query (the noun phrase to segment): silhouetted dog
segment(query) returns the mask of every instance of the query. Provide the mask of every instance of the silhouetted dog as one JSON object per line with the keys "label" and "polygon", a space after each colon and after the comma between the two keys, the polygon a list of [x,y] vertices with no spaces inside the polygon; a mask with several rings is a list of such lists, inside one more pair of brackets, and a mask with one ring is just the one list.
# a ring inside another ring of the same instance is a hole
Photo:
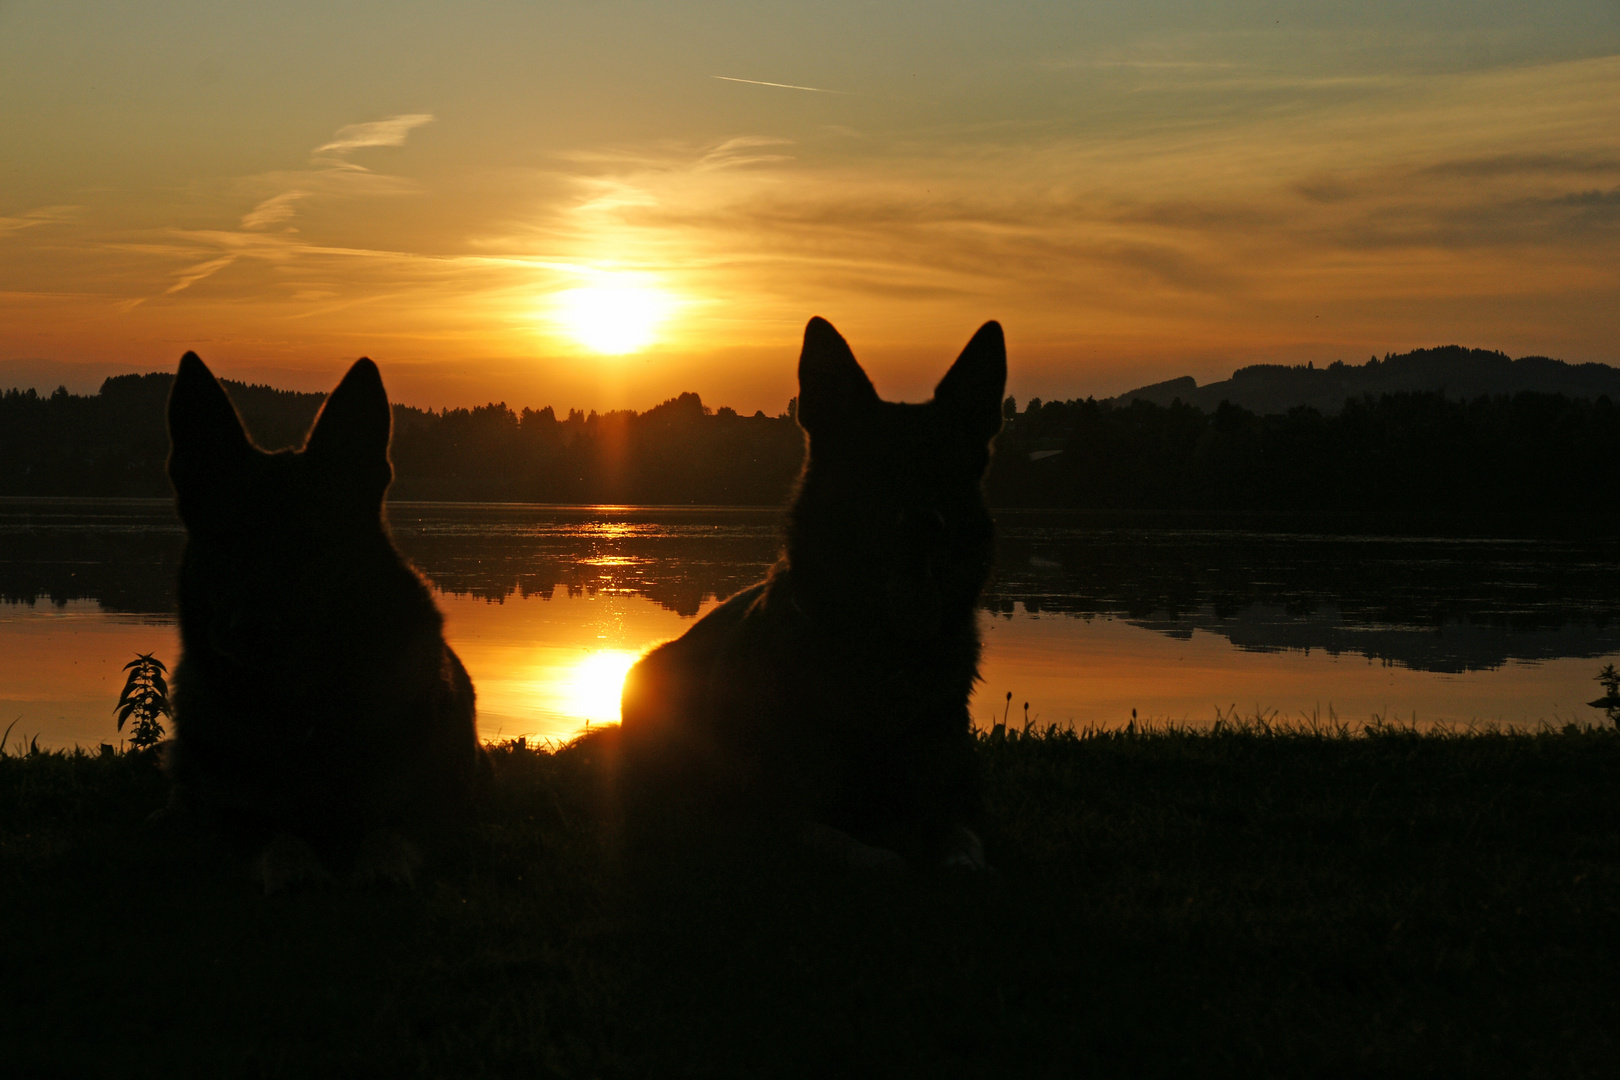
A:
{"label": "silhouetted dog", "polygon": [[473,684],[442,636],[442,621],[427,587],[393,547],[383,519],[383,496],[393,476],[388,454],[392,415],[377,369],[368,358],[356,362],[324,404],[302,451],[263,452],[251,442],[223,388],[194,353],[182,359],[167,408],[172,447],[168,467],[187,536],[178,582],[182,656],[173,679],[174,737],[166,757],[178,809],[198,811],[259,853],[255,869],[268,891],[348,870],[355,878],[408,882],[420,859],[417,844],[433,831],[466,820],[488,776],[489,762],[476,736]]}
{"label": "silhouetted dog", "polygon": [[982,848],[969,826],[979,808],[968,701],[980,654],[975,603],[991,566],[993,527],[980,486],[999,427],[1007,364],[1001,327],[992,321],[978,331],[925,405],[882,402],[841,336],[819,317],[806,327],[799,369],[799,421],[808,435],[809,453],[789,513],[784,553],[764,581],[728,599],[678,639],[653,650],[630,671],[623,693],[620,785],[628,810],[699,806],[731,815],[754,815],[802,831],[803,838],[851,865],[895,862],[896,851],[915,861],[983,867]]}

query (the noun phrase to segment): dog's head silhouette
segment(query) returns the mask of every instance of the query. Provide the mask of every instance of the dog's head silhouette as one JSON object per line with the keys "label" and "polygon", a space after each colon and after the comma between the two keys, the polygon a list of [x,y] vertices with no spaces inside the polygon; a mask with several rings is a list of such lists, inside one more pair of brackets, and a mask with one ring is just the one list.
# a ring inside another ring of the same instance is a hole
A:
{"label": "dog's head silhouette", "polygon": [[171,446],[168,469],[188,538],[187,563],[180,582],[182,607],[204,634],[187,648],[202,646],[241,666],[264,667],[338,645],[344,610],[367,592],[367,573],[389,545],[382,517],[382,500],[393,475],[388,455],[392,415],[377,368],[368,358],[357,361],[324,403],[302,449],[268,453],[255,446],[221,385],[194,352],[182,360],[167,407]]}
{"label": "dog's head silhouette", "polygon": [[924,405],[882,401],[845,341],[827,321],[815,317],[806,328],[799,369],[799,422],[808,434],[809,452],[792,513],[788,551],[801,603],[850,614],[878,606],[890,630],[909,640],[930,638],[970,617],[991,563],[993,526],[980,488],[994,437],[1001,428],[1007,357],[1001,325],[992,321],[981,326]]}

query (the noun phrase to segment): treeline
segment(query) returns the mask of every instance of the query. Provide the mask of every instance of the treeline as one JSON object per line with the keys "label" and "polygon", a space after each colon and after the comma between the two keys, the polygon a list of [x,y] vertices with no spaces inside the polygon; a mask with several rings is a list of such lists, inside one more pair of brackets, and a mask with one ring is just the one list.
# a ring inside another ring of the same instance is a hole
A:
{"label": "treeline", "polygon": [[[1011,398],[986,489],[993,505],[1111,510],[1610,513],[1620,504],[1620,415],[1607,395],[1594,400],[1531,392],[1459,400],[1440,393],[1414,392],[1351,399],[1333,416],[1305,406],[1265,416],[1225,402],[1209,412],[1181,402],[1030,401],[1020,410]],[[804,443],[791,409],[777,416],[710,409],[690,392],[644,412],[514,411],[503,403],[436,411],[395,406],[393,498],[580,503],[771,505],[783,502],[801,463]],[[109,378],[95,396],[10,391],[0,396],[0,495],[166,496],[164,407],[172,375],[154,374]],[[298,444],[324,397],[227,382],[227,388],[260,445],[272,448]]]}
{"label": "treeline", "polygon": [[792,416],[740,415],[730,408],[708,409],[696,393],[684,393],[642,413],[627,410],[588,414],[575,409],[559,420],[551,407],[515,413],[502,403],[435,413],[397,408],[393,455],[396,471],[395,498],[586,503],[765,505],[783,502],[802,462],[803,436]]}
{"label": "treeline", "polygon": [[[503,403],[437,411],[394,405],[394,498],[437,500],[768,505],[783,501],[802,462],[803,436],[791,414],[742,416],[730,408],[708,409],[697,394],[686,393],[644,412],[571,410],[560,419],[551,407],[515,412]],[[165,414],[172,374],[155,373],[108,378],[95,396],[10,390],[0,396],[0,495],[163,497],[170,492],[164,469],[168,448]],[[325,397],[221,380],[257,443],[268,450],[300,445]]]}
{"label": "treeline", "polygon": [[[108,377],[96,395],[75,395],[60,387],[48,396],[12,389],[0,396],[0,495],[89,496],[163,496],[170,493],[164,470],[168,447],[165,414],[172,373]],[[226,387],[260,444],[269,447],[292,445],[301,440],[324,397],[226,381]]]}

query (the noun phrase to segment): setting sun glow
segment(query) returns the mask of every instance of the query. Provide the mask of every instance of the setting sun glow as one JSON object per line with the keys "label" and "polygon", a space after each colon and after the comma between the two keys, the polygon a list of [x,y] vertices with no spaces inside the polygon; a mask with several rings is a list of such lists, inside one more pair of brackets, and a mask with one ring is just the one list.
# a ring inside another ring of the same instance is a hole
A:
{"label": "setting sun glow", "polygon": [[555,320],[566,333],[579,343],[600,354],[621,355],[639,350],[654,342],[673,305],[671,297],[662,291],[629,281],[609,278],[598,283],[564,291],[555,295]]}
{"label": "setting sun glow", "polygon": [[576,664],[569,678],[560,702],[563,711],[580,720],[595,724],[616,723],[620,717],[620,698],[624,680],[630,668],[639,657],[638,653],[624,650],[606,649],[590,653]]}

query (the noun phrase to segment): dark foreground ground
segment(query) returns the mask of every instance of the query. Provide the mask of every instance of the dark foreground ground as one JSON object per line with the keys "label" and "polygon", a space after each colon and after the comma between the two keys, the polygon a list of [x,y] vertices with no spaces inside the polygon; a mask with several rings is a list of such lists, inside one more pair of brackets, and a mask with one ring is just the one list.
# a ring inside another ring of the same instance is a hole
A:
{"label": "dark foreground ground", "polygon": [[497,818],[411,891],[335,891],[263,898],[230,857],[142,822],[164,797],[149,761],[49,755],[0,759],[0,1058],[5,1075],[774,1076],[890,1075],[1097,1076],[1615,1076],[1620,1068],[1620,736],[1603,731],[1514,736],[1229,734],[1016,738],[982,744],[995,825],[988,838],[999,875],[989,878],[833,873],[784,848],[697,847],[678,858],[626,858],[611,840],[594,795],[601,747],[502,751]]}

